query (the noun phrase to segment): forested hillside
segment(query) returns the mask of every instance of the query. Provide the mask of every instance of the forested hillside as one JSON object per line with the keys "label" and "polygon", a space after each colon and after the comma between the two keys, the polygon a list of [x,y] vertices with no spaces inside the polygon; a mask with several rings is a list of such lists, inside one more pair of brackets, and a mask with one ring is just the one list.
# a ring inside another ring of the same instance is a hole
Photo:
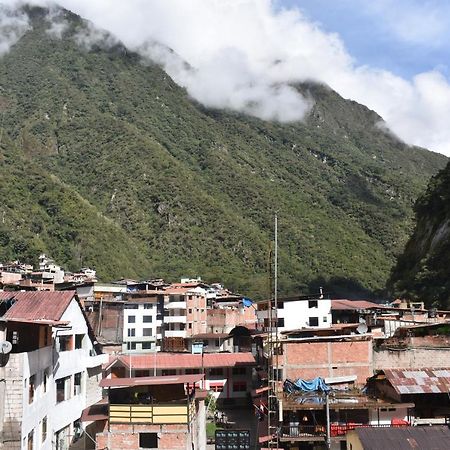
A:
{"label": "forested hillside", "polygon": [[0,68],[0,110],[2,114],[2,133],[0,258],[30,258],[44,250],[70,270],[86,264],[95,267],[104,281],[118,276],[135,277],[200,275],[207,281],[223,280],[228,286],[259,298],[267,294],[267,268],[275,210],[279,215],[280,287],[282,293],[304,292],[320,284],[336,291],[376,290],[383,287],[397,253],[401,250],[411,229],[412,205],[429,180],[447,161],[445,157],[422,149],[408,147],[380,128],[381,117],[363,106],[344,99],[326,87],[309,83],[297,86],[314,100],[314,107],[304,123],[284,124],[267,122],[228,111],[208,110],[192,100],[161,68],[118,45],[98,44],[90,47],[80,46],[75,37],[86,25],[79,17],[64,13],[70,25],[60,38],[48,33],[50,25],[44,10],[31,8],[32,27],[1,60]]}
{"label": "forested hillside", "polygon": [[448,166],[435,177],[431,181],[426,193],[420,198],[415,206],[416,218],[416,225],[414,231],[405,248],[404,252],[399,258],[389,283],[391,291],[398,296],[426,302],[427,306],[450,308],[450,166]]}

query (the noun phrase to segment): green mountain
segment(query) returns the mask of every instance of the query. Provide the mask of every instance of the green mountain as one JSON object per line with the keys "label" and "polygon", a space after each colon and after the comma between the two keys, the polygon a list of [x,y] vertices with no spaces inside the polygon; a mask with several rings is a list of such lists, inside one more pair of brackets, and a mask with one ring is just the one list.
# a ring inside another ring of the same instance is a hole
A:
{"label": "green mountain", "polygon": [[195,102],[162,69],[120,46],[96,45],[87,51],[76,44],[74,36],[87,25],[79,18],[65,11],[69,26],[61,39],[50,36],[44,9],[29,9],[32,27],[2,59],[0,66],[0,102],[3,138],[0,147],[5,163],[0,166],[3,219],[0,223],[0,259],[35,257],[42,249],[68,268],[77,268],[80,264],[94,266],[103,280],[123,276],[175,278],[200,274],[206,281],[221,281],[256,298],[267,295],[269,258],[275,211],[279,218],[280,288],[283,294],[304,291],[321,285],[336,292],[367,292],[383,288],[391,267],[411,231],[412,205],[431,177],[446,164],[446,157],[418,148],[410,148],[378,127],[382,118],[362,105],[344,99],[327,87],[310,83],[296,86],[316,102],[305,123],[283,124],[266,122],[229,111],[207,109]]}
{"label": "green mountain", "polygon": [[428,306],[450,307],[450,164],[432,179],[425,194],[420,197],[415,206],[416,224],[413,234],[407,243],[404,251],[399,258],[389,281],[389,287],[395,295],[415,300],[425,301]]}

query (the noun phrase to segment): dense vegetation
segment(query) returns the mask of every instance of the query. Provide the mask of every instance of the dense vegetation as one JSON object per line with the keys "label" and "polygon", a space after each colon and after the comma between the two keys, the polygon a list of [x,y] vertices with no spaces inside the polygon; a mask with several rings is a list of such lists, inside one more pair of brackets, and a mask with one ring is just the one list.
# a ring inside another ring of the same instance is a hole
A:
{"label": "dense vegetation", "polygon": [[95,266],[103,279],[121,276],[161,276],[174,279],[181,275],[200,275],[208,281],[221,280],[233,288],[260,297],[267,294],[267,271],[275,210],[279,215],[280,286],[283,293],[302,292],[322,284],[335,291],[373,291],[383,287],[397,252],[401,249],[411,228],[412,205],[432,175],[445,165],[446,158],[419,148],[409,148],[377,126],[382,118],[362,105],[345,100],[325,86],[306,84],[297,87],[315,100],[315,106],[304,123],[286,124],[270,123],[231,112],[205,109],[194,101],[157,66],[117,45],[110,47],[100,44],[88,50],[79,47],[72,36],[86,25],[78,18],[66,12],[70,25],[61,40],[46,33],[49,26],[44,10],[32,9],[32,27],[2,59],[0,67],[0,98],[4,135],[2,150],[9,166],[2,165],[2,197],[5,203],[1,234],[0,259],[34,257],[43,249],[70,269],[82,264]]}
{"label": "dense vegetation", "polygon": [[404,252],[399,258],[396,266],[393,271],[389,284],[392,292],[398,296],[412,299],[425,301],[428,306],[450,308],[450,164],[432,179],[426,193],[420,197],[415,206],[416,220],[416,226],[412,235],[405,248]]}

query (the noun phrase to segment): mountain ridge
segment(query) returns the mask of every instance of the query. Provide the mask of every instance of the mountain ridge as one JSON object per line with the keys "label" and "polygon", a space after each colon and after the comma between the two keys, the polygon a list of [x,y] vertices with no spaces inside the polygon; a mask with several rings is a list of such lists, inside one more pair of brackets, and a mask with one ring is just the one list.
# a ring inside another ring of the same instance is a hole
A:
{"label": "mountain ridge", "polygon": [[[234,112],[208,109],[194,101],[156,64],[142,64],[140,57],[118,45],[106,49],[96,45],[89,50],[79,48],[72,37],[85,23],[73,14],[63,12],[69,26],[62,39],[55,39],[46,32],[49,26],[44,9],[29,9],[32,27],[2,60],[0,75],[4,128],[18,155],[48,175],[54,176],[84,199],[125,233],[130,247],[141,256],[133,271],[123,271],[120,276],[161,276],[201,275],[210,280],[222,280],[230,286],[258,297],[268,295],[268,261],[273,231],[273,213],[277,210],[280,218],[280,259],[282,292],[289,293],[308,289],[315,283],[331,284],[334,278],[366,292],[383,288],[391,266],[411,230],[412,204],[425,187],[429,177],[443,167],[447,158],[418,148],[410,148],[379,128],[380,116],[355,102],[344,100],[329,88],[310,83],[296,86],[299,90],[313,97],[316,102],[304,123],[286,124],[266,122]],[[73,268],[73,258],[63,250],[68,239],[52,242],[40,242],[39,250],[46,250],[61,263]],[[111,278],[118,270],[103,270],[94,254],[104,252],[105,245],[94,242],[85,263],[96,266],[102,278]],[[22,254],[5,246],[0,256]],[[11,237],[15,228],[12,224],[2,232]]]}

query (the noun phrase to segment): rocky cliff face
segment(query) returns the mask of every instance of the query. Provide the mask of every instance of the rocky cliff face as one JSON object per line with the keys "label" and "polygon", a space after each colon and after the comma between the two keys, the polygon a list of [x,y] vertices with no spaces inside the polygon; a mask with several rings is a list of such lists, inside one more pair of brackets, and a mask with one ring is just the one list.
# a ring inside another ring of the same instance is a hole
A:
{"label": "rocky cliff face", "polygon": [[450,169],[450,164],[432,179],[426,192],[415,204],[416,224],[414,231],[396,265],[389,282],[389,288],[396,295],[425,301],[428,306],[437,306],[449,308],[450,302]]}

